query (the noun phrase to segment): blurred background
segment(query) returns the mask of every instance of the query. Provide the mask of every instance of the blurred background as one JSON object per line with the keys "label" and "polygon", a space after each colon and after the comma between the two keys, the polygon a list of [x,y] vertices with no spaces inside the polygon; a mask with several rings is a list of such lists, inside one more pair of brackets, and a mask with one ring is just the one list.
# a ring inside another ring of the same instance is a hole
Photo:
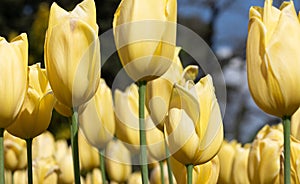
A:
{"label": "blurred background", "polygon": [[[245,61],[246,46],[248,19],[248,14],[250,6],[263,6],[264,0],[178,0],[178,23],[187,27],[201,36],[212,49],[218,59],[222,69],[226,83],[227,95],[227,101],[224,119],[225,138],[229,140],[236,139],[242,143],[251,142],[258,129],[266,124],[277,124],[280,120],[267,115],[256,106],[251,97],[248,91]],[[44,38],[48,23],[49,9],[54,0],[0,0],[0,36],[4,37],[9,40],[23,32],[28,33],[29,47],[29,65],[37,62],[41,62],[43,67],[43,52]],[[97,12],[97,20],[99,27],[99,35],[112,28],[113,15],[120,1],[121,0],[95,0]],[[49,130],[53,132],[57,138],[69,138],[69,133],[68,120],[54,111],[52,120]],[[101,69],[101,75],[106,81],[110,87],[115,76],[121,67],[117,54],[115,52],[109,59]],[[67,10],[71,10],[82,0],[55,0],[57,4]],[[182,51],[180,55],[184,66],[194,62],[192,58]],[[274,0],[274,6],[279,7],[282,2],[281,0]],[[300,0],[294,0],[295,6],[299,10]]]}

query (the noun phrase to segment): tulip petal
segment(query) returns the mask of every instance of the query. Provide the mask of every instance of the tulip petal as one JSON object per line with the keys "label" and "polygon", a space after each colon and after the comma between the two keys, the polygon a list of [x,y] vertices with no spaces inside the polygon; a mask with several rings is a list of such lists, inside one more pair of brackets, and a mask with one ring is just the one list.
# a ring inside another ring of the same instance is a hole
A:
{"label": "tulip petal", "polygon": [[195,129],[193,121],[183,109],[173,108],[172,107],[169,111],[169,123],[164,126],[166,126],[168,143],[169,147],[171,153],[173,153],[173,157],[175,158],[182,163],[189,164],[193,164],[194,158],[197,157],[196,152],[200,143],[200,141],[196,133],[195,134]]}
{"label": "tulip petal", "polygon": [[83,20],[89,24],[94,30],[96,32],[98,32],[98,26],[96,23],[96,9],[94,0],[84,0],[74,8],[70,15],[71,16],[77,17]]}

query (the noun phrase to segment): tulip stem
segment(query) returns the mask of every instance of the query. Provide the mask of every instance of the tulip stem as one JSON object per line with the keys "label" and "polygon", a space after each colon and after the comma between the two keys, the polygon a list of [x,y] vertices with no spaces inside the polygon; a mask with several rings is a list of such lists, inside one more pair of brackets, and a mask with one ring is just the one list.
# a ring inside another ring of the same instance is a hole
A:
{"label": "tulip stem", "polygon": [[148,182],[148,173],[147,158],[146,141],[145,126],[145,122],[144,118],[145,114],[145,108],[144,110],[145,104],[145,99],[146,83],[147,85],[146,81],[140,81],[139,83],[138,81],[139,91],[139,123],[140,141],[140,154],[141,166],[142,178],[142,182],[143,184],[147,184]]}
{"label": "tulip stem", "polygon": [[161,184],[162,184],[166,183],[164,181],[164,172],[163,161],[161,161],[163,160],[159,161],[160,168],[161,180]]}
{"label": "tulip stem", "polygon": [[28,180],[28,184],[33,184],[32,169],[32,142],[33,138],[26,138],[28,139],[24,139],[26,140],[27,152],[27,170]]}
{"label": "tulip stem", "polygon": [[192,184],[192,177],[193,165],[191,164],[187,165],[186,164],[187,172],[187,184]]}
{"label": "tulip stem", "polygon": [[101,172],[102,180],[104,184],[107,184],[106,175],[105,166],[105,162],[104,158],[105,160],[104,156],[105,152],[104,150],[101,150],[99,156],[100,154],[100,168]]}
{"label": "tulip stem", "polygon": [[285,116],[282,118],[284,130],[284,183],[286,184],[290,184],[290,116]]}
{"label": "tulip stem", "polygon": [[73,112],[71,126],[71,144],[73,160],[73,166],[74,178],[75,184],[80,184],[80,167],[79,160],[78,143],[78,115],[77,108],[73,108]]}
{"label": "tulip stem", "polygon": [[5,183],[4,166],[4,143],[3,138],[4,132],[4,128],[0,128],[0,183],[3,184]]}
{"label": "tulip stem", "polygon": [[167,145],[166,141],[163,142],[165,142],[166,156],[167,166],[168,170],[168,174],[169,184],[173,184],[173,176],[170,164],[170,154],[169,149]]}

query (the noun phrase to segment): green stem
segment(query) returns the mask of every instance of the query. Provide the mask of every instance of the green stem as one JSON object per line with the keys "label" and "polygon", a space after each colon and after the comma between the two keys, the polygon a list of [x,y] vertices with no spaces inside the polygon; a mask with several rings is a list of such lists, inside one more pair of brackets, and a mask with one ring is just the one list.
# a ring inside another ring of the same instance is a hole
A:
{"label": "green stem", "polygon": [[193,166],[194,165],[190,164],[186,166],[187,170],[187,184],[192,184],[192,176]]}
{"label": "green stem", "polygon": [[3,142],[4,138],[3,140],[4,130],[4,128],[0,128],[0,184],[4,184],[5,182],[4,167],[4,140]]}
{"label": "green stem", "polygon": [[101,150],[99,156],[100,154],[100,168],[101,172],[102,180],[104,184],[107,184],[106,176],[105,165],[104,150]]}
{"label": "green stem", "polygon": [[77,108],[74,108],[73,111],[71,127],[71,144],[73,160],[73,166],[74,178],[75,184],[80,184],[80,167],[79,160],[78,143],[78,115]]}
{"label": "green stem", "polygon": [[143,184],[147,184],[148,182],[148,175],[147,158],[146,141],[145,126],[145,122],[144,118],[145,114],[144,109],[145,103],[145,99],[146,83],[147,85],[146,81],[141,81],[138,83],[139,89],[139,123],[140,141],[140,146],[141,158],[140,156],[141,162],[142,181]]}
{"label": "green stem", "polygon": [[290,184],[290,116],[285,116],[282,118],[284,130],[284,183],[286,184]]}
{"label": "green stem", "polygon": [[166,157],[168,172],[168,174],[169,184],[173,184],[173,176],[170,163],[170,153],[166,142],[165,140],[165,145]]}
{"label": "green stem", "polygon": [[159,161],[160,168],[161,180],[161,184],[164,184],[164,174],[163,161]]}
{"label": "green stem", "polygon": [[26,138],[28,139],[24,139],[26,140],[27,152],[27,170],[28,180],[28,184],[33,184],[32,166],[32,142],[33,138]]}

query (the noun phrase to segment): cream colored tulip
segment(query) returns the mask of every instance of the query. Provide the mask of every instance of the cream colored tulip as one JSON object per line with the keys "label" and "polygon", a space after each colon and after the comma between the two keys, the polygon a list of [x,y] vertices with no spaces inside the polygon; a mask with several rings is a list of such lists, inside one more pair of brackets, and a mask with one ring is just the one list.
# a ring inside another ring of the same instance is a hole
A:
{"label": "cream colored tulip", "polygon": [[[125,92],[123,92],[119,90],[115,90],[114,98],[115,106],[116,128],[116,137],[121,140],[128,149],[133,153],[138,153],[139,151],[140,146],[139,131],[139,126],[138,103],[138,90],[137,85],[133,84],[126,88]],[[145,107],[145,122],[147,122],[148,114]]]}
{"label": "cream colored tulip", "polygon": [[85,184],[100,184],[104,183],[102,181],[102,177],[101,172],[99,168],[95,168],[91,171],[93,172],[89,172],[86,177]]}
{"label": "cream colored tulip", "polygon": [[98,150],[93,147],[89,144],[88,143],[83,134],[80,130],[79,132],[78,137],[79,152],[80,166],[82,171],[90,171],[94,169],[92,168],[96,168],[100,166],[100,163],[99,154]]}
{"label": "cream colored tulip", "polygon": [[27,164],[27,155],[26,144],[25,140],[21,139],[10,134],[6,131],[4,133],[4,155],[5,163],[4,161],[5,167],[5,168],[10,170],[13,171],[26,168]]}
{"label": "cream colored tulip", "polygon": [[5,174],[4,172],[5,176],[5,184],[13,184],[12,181],[13,175],[12,171],[6,170],[5,168]]}
{"label": "cream colored tulip", "polygon": [[33,160],[33,181],[35,184],[39,184],[41,183],[46,184],[50,184],[57,183],[58,179],[59,168],[53,156],[49,157],[43,157]]}
{"label": "cream colored tulip", "polygon": [[113,27],[115,42],[121,62],[125,70],[134,81],[143,80],[149,81],[163,75],[169,68],[173,60],[176,43],[176,30],[177,8],[177,4],[176,0],[163,1],[159,0],[122,0],[114,15]]}
{"label": "cream colored tulip", "polygon": [[198,73],[198,67],[195,65],[190,65],[183,70],[183,68],[179,57],[179,53],[181,48],[177,47],[174,56],[174,61],[171,65],[167,72],[160,77],[147,83],[146,94],[146,105],[151,117],[158,128],[162,131],[165,121],[168,121],[168,107],[174,83],[178,82],[184,84],[186,80],[195,80]]}
{"label": "cream colored tulip", "polygon": [[[232,164],[231,174],[231,178],[232,178],[230,183],[237,184],[250,184],[248,176],[248,171],[247,173],[248,167],[248,158],[250,150],[250,144],[247,144],[242,147],[236,147],[236,151],[234,160]],[[226,159],[225,157],[224,159]]]}
{"label": "cream colored tulip", "polygon": [[[194,166],[192,175],[193,179],[192,180],[194,184],[199,184],[197,183],[206,184],[213,184],[217,183],[220,169],[220,165],[219,161],[218,156],[216,156],[206,163],[195,166]],[[170,157],[172,171],[173,171],[175,177],[178,184],[186,184],[187,182],[187,177],[186,166],[181,163],[174,158],[175,157]]]}
{"label": "cream colored tulip", "polygon": [[106,170],[110,180],[112,181],[119,182],[123,182],[127,181],[128,178],[131,173],[132,170],[131,165],[131,156],[129,150],[125,147],[121,141],[117,140],[113,140],[108,143],[106,148],[105,151],[105,162]]}
{"label": "cream colored tulip", "polygon": [[[55,139],[53,135],[48,131],[47,131],[42,134],[34,138],[32,142],[32,159],[45,158],[53,156],[55,153]],[[46,145],[48,146],[45,146]]]}
{"label": "cream colored tulip", "polygon": [[169,122],[165,126],[165,133],[170,151],[173,157],[185,165],[191,164],[196,165],[204,163],[208,161],[214,157],[220,149],[223,139],[223,126],[221,113],[215,94],[212,79],[209,74],[195,84],[191,81],[186,82],[185,86],[180,86],[179,84],[175,84],[171,96],[169,110]]}
{"label": "cream colored tulip", "polygon": [[105,83],[104,79],[101,79],[100,82],[99,87],[94,97],[87,104],[82,111],[79,116],[80,127],[88,141],[93,146],[100,150],[104,149],[107,143],[113,138],[115,131],[115,120],[112,95],[110,88]]}
{"label": "cream colored tulip", "polygon": [[23,139],[33,138],[39,135],[45,131],[48,127],[50,123],[53,109],[55,102],[55,98],[51,90],[46,74],[46,70],[40,68],[40,63],[29,66],[29,84],[26,96],[25,97],[24,103],[18,116],[14,123],[10,125],[7,129],[7,131],[14,135]]}
{"label": "cream colored tulip", "polygon": [[217,155],[218,155],[220,163],[220,172],[218,180],[218,183],[223,184],[230,184],[232,181],[233,180],[231,176],[232,175],[233,163],[236,156],[236,150],[241,147],[241,144],[239,143],[235,140],[229,142],[225,140],[224,140],[220,149],[220,150]]}
{"label": "cream colored tulip", "polygon": [[248,174],[250,183],[260,184],[273,183],[278,183],[282,180],[280,171],[283,171],[281,167],[281,160],[283,160],[283,132],[281,124],[277,127],[271,127],[267,125],[262,128],[257,134],[255,139],[252,144],[249,154],[248,165]]}
{"label": "cream colored tulip", "polygon": [[28,44],[27,35],[24,33],[15,38],[9,43],[2,37],[0,37],[0,55],[1,59],[0,62],[2,66],[0,73],[2,81],[0,84],[0,104],[1,102],[0,111],[0,128],[5,128],[11,124],[17,116],[23,104],[27,89],[27,74],[28,52]]}
{"label": "cream colored tulip", "polygon": [[67,12],[55,3],[52,4],[50,11],[48,28],[45,41],[45,63],[51,87],[57,99],[65,105],[71,108],[84,104],[92,98],[97,90],[100,79],[100,44],[98,38],[98,27],[96,23],[96,12],[94,0],[85,0],[77,5],[73,11]]}
{"label": "cream colored tulip", "polygon": [[284,116],[290,116],[297,110],[300,105],[300,77],[300,73],[298,69],[300,66],[300,57],[297,45],[300,41],[300,24],[294,6],[293,1],[284,2],[279,9],[272,6],[272,0],[266,0],[263,8],[259,7],[250,7],[247,49],[247,66],[248,82],[251,94],[257,105],[263,110],[268,113],[282,118]]}

